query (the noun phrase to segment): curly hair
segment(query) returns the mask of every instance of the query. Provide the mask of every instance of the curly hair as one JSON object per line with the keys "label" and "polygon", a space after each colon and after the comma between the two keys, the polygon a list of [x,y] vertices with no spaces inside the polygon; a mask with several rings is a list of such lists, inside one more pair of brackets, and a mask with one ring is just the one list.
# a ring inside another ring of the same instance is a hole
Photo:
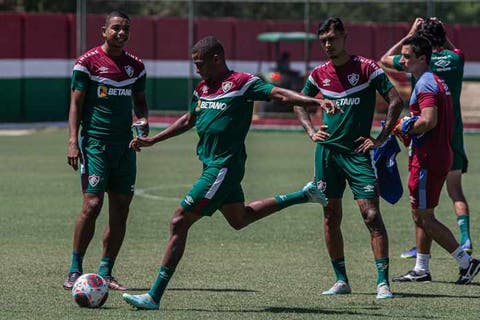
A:
{"label": "curly hair", "polygon": [[443,46],[446,40],[446,33],[444,28],[441,22],[437,19],[427,18],[421,25],[418,30],[417,34],[429,40],[433,47],[439,47]]}

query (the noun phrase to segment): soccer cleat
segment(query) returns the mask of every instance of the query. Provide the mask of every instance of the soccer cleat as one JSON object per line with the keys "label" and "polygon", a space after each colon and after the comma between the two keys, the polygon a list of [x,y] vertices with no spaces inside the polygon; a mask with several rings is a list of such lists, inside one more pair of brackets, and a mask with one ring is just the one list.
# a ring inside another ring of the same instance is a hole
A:
{"label": "soccer cleat", "polygon": [[328,204],[328,200],[323,192],[319,189],[317,187],[314,183],[310,181],[301,189],[308,198],[310,202],[316,202],[322,204],[322,206],[326,206]]}
{"label": "soccer cleat", "polygon": [[151,296],[147,293],[140,295],[132,295],[125,293],[124,293],[122,297],[129,304],[139,309],[148,310],[158,310],[159,308],[159,303],[156,303]]}
{"label": "soccer cleat", "polygon": [[329,290],[322,292],[322,295],[334,295],[345,294],[349,294],[351,293],[351,289],[348,283],[342,280],[338,280]]}
{"label": "soccer cleat", "polygon": [[389,299],[393,298],[393,295],[391,290],[388,284],[384,282],[382,283],[380,283],[377,287],[377,294],[376,298],[379,299]]}
{"label": "soccer cleat", "polygon": [[462,249],[467,253],[470,255],[471,255],[473,251],[473,247],[471,243],[470,239],[468,239],[463,243],[461,245]]}
{"label": "soccer cleat", "polygon": [[480,260],[475,259],[471,259],[468,267],[464,269],[460,269],[459,279],[454,283],[458,284],[467,284],[471,283],[480,270]]}
{"label": "soccer cleat", "polygon": [[411,249],[404,252],[400,255],[401,258],[408,259],[416,258],[417,252],[417,250],[415,246],[411,248]]}
{"label": "soccer cleat", "polygon": [[82,274],[79,272],[69,272],[63,284],[63,288],[67,290],[71,290],[72,289],[75,282]]}
{"label": "soccer cleat", "polygon": [[109,289],[121,291],[125,291],[129,289],[125,286],[121,284],[113,277],[106,277],[105,279],[108,285]]}
{"label": "soccer cleat", "polygon": [[406,274],[391,278],[393,282],[423,282],[430,281],[432,280],[431,276],[432,275],[428,272],[421,273],[414,270],[409,270]]}

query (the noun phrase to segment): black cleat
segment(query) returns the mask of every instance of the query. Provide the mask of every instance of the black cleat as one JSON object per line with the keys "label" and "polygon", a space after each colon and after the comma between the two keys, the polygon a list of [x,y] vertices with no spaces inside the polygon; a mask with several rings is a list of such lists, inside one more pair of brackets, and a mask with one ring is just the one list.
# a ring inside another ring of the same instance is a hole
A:
{"label": "black cleat", "polygon": [[432,280],[431,275],[429,272],[421,273],[413,270],[409,270],[406,274],[391,278],[393,282],[423,282],[430,281]]}
{"label": "black cleat", "polygon": [[480,269],[480,261],[476,259],[471,259],[470,263],[468,267],[464,269],[460,269],[459,279],[454,283],[458,284],[470,284],[473,280],[475,276],[479,273]]}

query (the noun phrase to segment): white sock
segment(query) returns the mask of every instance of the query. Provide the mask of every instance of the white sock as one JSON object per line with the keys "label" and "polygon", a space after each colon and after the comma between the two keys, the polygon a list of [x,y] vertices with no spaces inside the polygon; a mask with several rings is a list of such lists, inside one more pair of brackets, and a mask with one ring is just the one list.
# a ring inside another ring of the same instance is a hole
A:
{"label": "white sock", "polygon": [[429,262],[431,255],[429,254],[422,254],[417,252],[416,261],[415,268],[414,266],[414,271],[415,271],[422,274],[429,272]]}
{"label": "white sock", "polygon": [[460,246],[452,253],[451,254],[458,263],[460,268],[463,269],[469,268],[468,267],[471,260],[471,257],[463,250],[461,246]]}

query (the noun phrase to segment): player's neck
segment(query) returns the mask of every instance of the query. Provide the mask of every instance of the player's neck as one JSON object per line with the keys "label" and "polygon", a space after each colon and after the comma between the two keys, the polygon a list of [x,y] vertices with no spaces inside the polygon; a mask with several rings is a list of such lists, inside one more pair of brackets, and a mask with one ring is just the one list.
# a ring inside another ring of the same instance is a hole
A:
{"label": "player's neck", "polygon": [[350,55],[345,51],[343,51],[336,57],[332,57],[331,60],[334,66],[341,66],[346,64],[350,59]]}
{"label": "player's neck", "polygon": [[104,43],[101,47],[104,52],[108,55],[110,56],[117,57],[121,56],[123,52],[123,48],[112,47],[110,46],[106,43]]}
{"label": "player's neck", "polygon": [[428,67],[424,67],[426,68],[422,68],[412,72],[413,77],[417,80],[426,72],[430,70],[429,69]]}

